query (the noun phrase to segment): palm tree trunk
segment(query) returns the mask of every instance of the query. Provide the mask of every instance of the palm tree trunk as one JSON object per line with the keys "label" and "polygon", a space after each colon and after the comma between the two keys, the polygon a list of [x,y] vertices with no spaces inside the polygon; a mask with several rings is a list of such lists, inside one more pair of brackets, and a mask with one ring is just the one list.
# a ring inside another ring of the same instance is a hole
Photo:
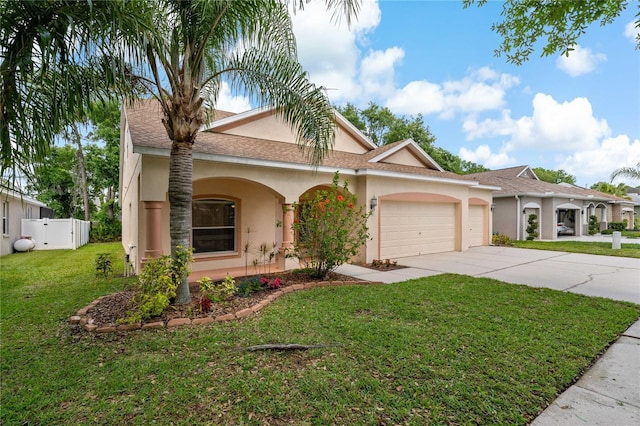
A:
{"label": "palm tree trunk", "polygon": [[[169,170],[169,184],[168,191],[170,206],[170,227],[171,249],[172,256],[176,256],[176,246],[190,247],[191,214],[192,204],[192,178],[193,174],[192,147],[192,142],[181,142],[173,141],[172,146]],[[175,304],[187,304],[191,302],[191,296],[187,277],[178,285]]]}
{"label": "palm tree trunk", "polygon": [[81,138],[77,123],[73,122],[71,125],[72,136],[71,138],[75,143],[77,147],[77,155],[80,174],[80,187],[83,201],[84,211],[84,221],[90,221],[90,207],[88,193],[86,167],[84,158]]}

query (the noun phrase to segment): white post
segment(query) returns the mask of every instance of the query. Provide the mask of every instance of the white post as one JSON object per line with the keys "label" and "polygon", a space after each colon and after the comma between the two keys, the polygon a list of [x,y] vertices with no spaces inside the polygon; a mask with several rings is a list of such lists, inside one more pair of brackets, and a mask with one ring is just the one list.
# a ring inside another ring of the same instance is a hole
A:
{"label": "white post", "polygon": [[621,249],[621,232],[619,231],[614,231],[612,235],[613,236],[612,245],[612,249]]}

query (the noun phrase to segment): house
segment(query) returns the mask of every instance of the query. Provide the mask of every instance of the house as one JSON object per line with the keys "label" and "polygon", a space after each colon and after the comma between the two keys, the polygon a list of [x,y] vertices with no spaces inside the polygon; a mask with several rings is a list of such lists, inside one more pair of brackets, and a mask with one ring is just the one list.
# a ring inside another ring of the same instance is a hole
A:
{"label": "house", "polygon": [[527,236],[526,230],[529,216],[533,214],[538,215],[539,231],[539,239],[554,240],[560,235],[573,235],[577,236],[588,235],[589,216],[597,216],[599,230],[607,229],[608,222],[621,222],[627,218],[628,227],[632,229],[634,220],[633,203],[628,200],[597,191],[565,183],[555,184],[541,181],[529,166],[524,165],[515,167],[472,174],[468,176],[486,184],[501,187],[493,195],[493,232],[503,234],[515,240],[524,240]]}
{"label": "house", "polygon": [[3,189],[0,193],[0,200],[2,216],[2,239],[0,245],[0,256],[13,253],[14,249],[13,245],[15,241],[22,237],[22,219],[32,219],[49,218],[53,217],[53,211],[47,208],[45,204],[24,195],[17,191]]}
{"label": "house", "polygon": [[[336,113],[337,124],[334,148],[317,168],[310,166],[295,141],[292,131],[270,109],[256,109],[239,114],[217,111],[213,121],[199,134],[193,149],[193,224],[191,237],[195,260],[192,266],[192,277],[206,273],[211,277],[227,274],[241,276],[258,256],[255,251],[263,243],[276,246],[280,253],[274,261],[272,271],[299,267],[281,254],[294,242],[295,236],[291,228],[294,218],[293,205],[319,189],[330,187],[335,171],[349,181],[349,190],[356,194],[360,203],[373,212],[368,221],[371,237],[355,261],[370,262],[375,259],[395,258],[429,253],[466,250],[469,246],[490,244],[492,191],[499,189],[444,170],[411,139],[380,147],[375,145],[343,117]],[[121,127],[120,189],[122,208],[123,235],[122,242],[137,273],[147,258],[170,253],[168,183],[170,141],[161,122],[162,113],[158,102],[146,100],[123,109]]]}
{"label": "house", "polygon": [[640,188],[627,186],[625,189],[626,194],[630,198],[633,203],[633,205],[635,220],[634,228],[639,230],[640,226]]}

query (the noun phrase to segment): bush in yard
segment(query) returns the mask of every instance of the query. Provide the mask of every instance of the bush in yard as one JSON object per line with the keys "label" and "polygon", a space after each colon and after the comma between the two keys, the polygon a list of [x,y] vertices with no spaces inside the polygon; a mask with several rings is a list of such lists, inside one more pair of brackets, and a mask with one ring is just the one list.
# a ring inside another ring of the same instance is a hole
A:
{"label": "bush in yard", "polygon": [[609,222],[608,225],[608,229],[610,229],[614,231],[624,231],[625,229],[625,223],[623,222]]}
{"label": "bush in yard", "polygon": [[222,282],[215,283],[208,277],[203,277],[197,281],[199,285],[202,296],[207,298],[212,302],[218,302],[226,300],[233,295],[236,290],[235,280],[232,276],[227,275]]}
{"label": "bush in yard", "polygon": [[136,295],[134,298],[136,309],[134,313],[130,314],[126,321],[131,323],[149,319],[162,313],[164,309],[168,307],[172,300],[176,295],[176,289],[189,272],[188,266],[192,259],[191,250],[178,246],[176,249],[176,254],[175,258],[168,256],[152,259],[144,266],[138,278],[138,282],[136,286]]}
{"label": "bush in yard", "polygon": [[498,246],[513,246],[513,243],[511,239],[506,235],[498,233],[496,233],[492,235],[492,244]]}
{"label": "bush in yard", "polygon": [[531,241],[536,239],[539,235],[538,228],[538,223],[537,218],[539,217],[535,214],[531,214],[528,218],[528,225],[526,229],[527,235],[526,240],[527,240]]}
{"label": "bush in yard", "polygon": [[589,218],[588,231],[589,235],[594,235],[598,233],[599,231],[599,224],[598,219],[595,215],[591,215]]}
{"label": "bush in yard", "polygon": [[305,266],[313,269],[312,276],[321,278],[325,277],[328,273],[358,254],[361,248],[369,237],[368,229],[366,222],[370,214],[366,212],[365,206],[357,206],[357,197],[349,192],[347,180],[340,188],[339,181],[339,175],[336,171],[330,190],[317,190],[315,197],[306,199],[294,205],[297,217],[294,221],[293,228],[297,237],[293,250],[293,256],[299,259]]}

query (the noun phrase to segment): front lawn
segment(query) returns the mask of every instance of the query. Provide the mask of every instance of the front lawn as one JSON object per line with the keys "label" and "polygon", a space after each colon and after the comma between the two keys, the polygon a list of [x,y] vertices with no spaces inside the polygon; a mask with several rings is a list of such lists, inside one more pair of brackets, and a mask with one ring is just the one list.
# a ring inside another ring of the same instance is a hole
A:
{"label": "front lawn", "polygon": [[615,256],[622,257],[640,258],[640,244],[625,243],[621,244],[621,249],[612,249],[612,244],[608,242],[564,241],[560,240],[558,241],[512,241],[515,247],[531,249],[558,251],[599,255]]}
{"label": "front lawn", "polygon": [[[457,275],[443,275],[390,285],[319,288],[287,294],[256,315],[243,320],[167,330],[137,331],[125,335],[77,333],[67,322],[68,317],[98,296],[123,288],[123,279],[95,277],[93,263],[96,253],[109,251],[121,259],[121,247],[116,244],[91,245],[75,251],[37,252],[12,255],[0,258],[1,366],[0,424],[7,424],[295,424],[527,424],[561,392],[580,376],[605,348],[640,315],[640,306],[626,303]],[[287,352],[244,352],[237,349],[265,343],[326,344],[326,348]]]}

